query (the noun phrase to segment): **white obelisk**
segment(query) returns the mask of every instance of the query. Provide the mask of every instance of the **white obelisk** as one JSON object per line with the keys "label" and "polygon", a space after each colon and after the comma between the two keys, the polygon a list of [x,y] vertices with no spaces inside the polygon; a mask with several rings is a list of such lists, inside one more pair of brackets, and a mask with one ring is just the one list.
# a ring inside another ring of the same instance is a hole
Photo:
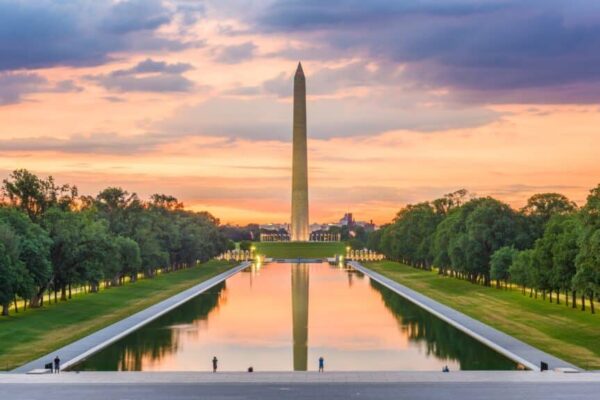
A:
{"label": "white obelisk", "polygon": [[293,143],[292,190],[291,241],[309,241],[308,197],[307,151],[306,97],[306,89],[305,78],[301,64],[299,62],[294,79],[293,118]]}

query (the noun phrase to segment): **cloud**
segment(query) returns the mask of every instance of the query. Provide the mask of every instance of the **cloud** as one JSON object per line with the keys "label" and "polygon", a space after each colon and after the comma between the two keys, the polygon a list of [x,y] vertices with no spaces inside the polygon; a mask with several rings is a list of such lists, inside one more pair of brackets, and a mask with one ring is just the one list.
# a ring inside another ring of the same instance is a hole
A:
{"label": "cloud", "polygon": [[163,144],[167,144],[174,139],[173,135],[158,133],[148,133],[141,135],[126,136],[108,132],[109,133],[96,133],[84,135],[79,134],[64,138],[50,137],[51,136],[16,138],[0,140],[0,147],[1,151],[9,152],[20,151],[48,151],[53,152],[76,153],[119,154],[125,155],[138,152],[150,151]]}
{"label": "cloud", "polygon": [[[308,102],[308,133],[310,138],[324,139],[343,136],[363,136],[376,134],[387,131],[407,129],[425,132],[483,125],[499,118],[499,113],[480,108],[451,108],[429,105],[423,106],[415,105],[403,107],[384,93],[370,98],[316,99]],[[292,124],[292,103],[277,101],[270,97],[240,98],[216,97],[194,106],[182,108],[171,117],[153,127],[156,131],[193,135],[203,135],[256,140],[269,140],[290,141]]]}
{"label": "cloud", "polygon": [[236,64],[251,59],[254,55],[257,47],[254,43],[249,41],[238,45],[224,46],[219,47],[215,49],[216,56],[215,59],[216,61],[227,64]]}
{"label": "cloud", "polygon": [[[441,131],[457,128],[466,128],[486,124],[501,118],[502,114],[477,105],[460,103],[446,93],[406,81],[403,68],[392,62],[377,63],[362,61],[353,61],[332,67],[325,67],[312,71],[305,66],[307,80],[309,137],[322,139],[334,137],[373,135],[392,130],[412,130],[424,132]],[[195,107],[182,110],[160,129],[190,131],[253,139],[290,140],[291,104],[274,99],[272,95],[290,101],[293,89],[293,67],[290,72],[283,72],[257,86],[242,86],[228,90],[223,95],[236,98],[214,98]]]}
{"label": "cloud", "polygon": [[165,7],[161,1],[151,0],[145,0],[143,1],[128,1],[118,2],[108,9],[107,14],[101,23],[101,27],[108,32],[120,34],[146,30],[152,31],[170,22],[173,16],[172,11]]}
{"label": "cloud", "polygon": [[122,70],[117,72],[118,74],[123,75],[131,75],[137,73],[159,73],[180,74],[195,68],[190,63],[176,63],[170,64],[166,62],[162,61],[155,61],[149,58],[145,60],[140,62],[135,66],[130,69]]}
{"label": "cloud", "polygon": [[109,102],[114,103],[120,103],[125,102],[125,99],[121,97],[115,96],[104,96],[103,99]]}
{"label": "cloud", "polygon": [[275,0],[253,21],[255,30],[273,34],[285,34],[302,40],[306,43],[317,43],[347,57],[361,57],[379,61],[394,62],[405,66],[405,76],[417,82],[435,87],[451,88],[466,100],[494,103],[497,95],[501,102],[567,102],[578,103],[597,102],[600,98],[600,4],[583,0],[565,2],[557,0],[541,0],[525,2],[516,0],[492,0],[484,2],[473,0],[450,0],[442,2],[414,0],[400,2],[377,0],[372,1],[344,0],[323,1],[317,0]]}
{"label": "cloud", "polygon": [[160,74],[152,76],[145,76],[141,77],[133,76],[117,76],[108,74],[101,76],[95,79],[100,85],[111,91],[126,92],[156,92],[160,93],[171,92],[185,92],[189,91],[194,87],[194,83],[188,79],[179,75],[165,74]]}
{"label": "cloud", "polygon": [[[332,94],[339,91],[361,87],[367,87],[372,88],[376,86],[383,86],[388,87],[405,85],[402,76],[402,69],[395,64],[387,63],[383,63],[377,64],[364,61],[354,61],[341,66],[333,67],[325,67],[313,72],[308,73],[307,79],[308,90],[311,95]],[[262,86],[266,93],[275,94],[281,97],[287,97],[292,95],[293,71],[289,73],[282,73],[275,77],[264,82]],[[410,89],[407,86],[403,89]]]}
{"label": "cloud", "polygon": [[181,75],[181,74],[194,68],[191,64],[183,63],[176,63],[170,64],[163,61],[155,61],[149,58],[128,69],[122,69],[113,71],[107,74],[97,75],[87,77],[91,80],[99,84],[110,91],[125,92],[156,92],[160,93],[169,92],[185,92],[189,91],[195,87],[194,82]]}
{"label": "cloud", "polygon": [[[66,137],[44,136],[19,137],[7,139],[0,139],[0,154],[7,154],[13,152],[56,152],[78,154],[110,154],[127,156],[133,154],[149,153],[156,150],[162,146],[180,143],[195,136],[199,139],[195,143],[203,148],[217,148],[228,147],[233,142],[229,139],[222,137],[211,137],[186,133],[150,131],[142,134],[130,135],[122,135],[112,132],[96,132],[89,134],[76,134]],[[191,144],[186,142],[188,149]]]}
{"label": "cloud", "polygon": [[185,26],[190,26],[196,23],[201,17],[205,16],[206,12],[206,8],[204,3],[193,0],[180,0],[176,2],[176,6],[177,12],[181,15],[182,21]]}
{"label": "cloud", "polygon": [[483,188],[480,190],[484,190],[486,194],[495,197],[501,197],[505,198],[512,195],[518,195],[524,198],[527,194],[548,192],[552,192],[577,189],[575,190],[584,190],[587,188],[577,185],[535,185],[514,183],[510,185],[498,186]]}
{"label": "cloud", "polygon": [[202,45],[197,42],[187,42],[177,39],[163,37],[156,31],[174,20],[177,11],[160,0],[127,0],[116,2],[111,1],[77,0],[72,1],[46,0],[27,1],[23,0],[0,1],[0,70],[44,68],[60,65],[77,66],[99,65],[110,59],[112,53],[134,51],[163,50],[179,50],[187,47]]}
{"label": "cloud", "polygon": [[75,135],[68,138],[44,137],[31,137],[0,140],[0,148],[4,151],[55,151],[67,153],[103,153],[126,154],[133,150],[137,150],[154,147],[158,143],[164,142],[164,138],[147,135],[132,136],[130,137],[120,136],[113,133],[96,133],[88,135]]}
{"label": "cloud", "polygon": [[55,82],[50,82],[44,77],[36,73],[12,72],[0,72],[0,106],[5,105],[18,103],[22,101],[24,97],[30,94],[46,92],[75,92],[83,90],[70,80],[66,80]]}
{"label": "cloud", "polygon": [[261,87],[257,86],[239,86],[232,89],[230,89],[224,92],[224,94],[228,95],[241,96],[255,96],[259,95],[263,92]]}

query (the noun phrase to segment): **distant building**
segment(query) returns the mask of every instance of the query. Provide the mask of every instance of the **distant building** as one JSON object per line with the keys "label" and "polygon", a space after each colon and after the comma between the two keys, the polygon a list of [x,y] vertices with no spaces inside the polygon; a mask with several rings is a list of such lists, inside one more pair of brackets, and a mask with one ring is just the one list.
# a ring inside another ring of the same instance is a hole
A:
{"label": "distant building", "polygon": [[287,232],[291,231],[290,230],[290,224],[288,223],[271,223],[267,224],[262,224],[258,227],[262,230],[266,230],[273,231],[285,230]]}
{"label": "distant building", "polygon": [[334,233],[323,230],[317,230],[310,233],[310,241],[317,242],[337,242],[341,241],[341,233]]}
{"label": "distant building", "polygon": [[363,227],[367,232],[376,230],[376,226],[373,222],[373,219],[368,222],[355,220],[352,213],[349,212],[344,214],[344,215],[339,221],[338,226],[345,227],[349,227],[347,228],[351,229],[357,226]]}
{"label": "distant building", "polygon": [[310,224],[309,229],[310,232],[323,231],[327,231],[329,228],[330,224],[326,224],[312,223],[314,224]]}
{"label": "distant building", "polygon": [[365,230],[367,232],[372,232],[376,230],[377,228],[375,224],[374,225],[373,220],[368,221],[370,222],[364,222],[360,221],[356,223],[358,226],[362,226]]}
{"label": "distant building", "polygon": [[[355,232],[357,227],[361,227],[367,232],[372,232],[378,228],[371,219],[369,222],[355,220],[352,213],[348,212],[336,223],[313,223],[309,225],[309,241],[339,241],[348,236],[355,237]],[[260,241],[288,241],[293,240],[291,236],[291,227],[289,223],[271,223],[260,225]]]}
{"label": "distant building", "polygon": [[353,218],[353,214],[351,213],[345,213],[342,219],[339,220],[339,224],[342,226],[346,226],[351,227],[353,226],[355,222]]}

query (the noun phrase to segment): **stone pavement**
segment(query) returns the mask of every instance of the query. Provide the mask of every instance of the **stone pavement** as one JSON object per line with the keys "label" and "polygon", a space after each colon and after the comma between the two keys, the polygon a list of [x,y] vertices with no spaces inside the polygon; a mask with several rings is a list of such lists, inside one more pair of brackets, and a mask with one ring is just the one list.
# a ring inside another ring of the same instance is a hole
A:
{"label": "stone pavement", "polygon": [[201,373],[129,372],[72,372],[53,375],[0,374],[0,399],[21,400],[54,400],[75,399],[98,400],[145,400],[174,399],[181,400],[204,399],[236,400],[245,399],[318,399],[347,400],[351,398],[378,399],[443,400],[447,399],[526,400],[595,399],[600,391],[600,373],[579,373],[535,372],[531,371],[471,372],[460,371],[447,373],[435,372],[326,372],[321,374],[314,372]]}
{"label": "stone pavement", "polygon": [[250,262],[246,261],[216,276],[194,286],[135,314],[61,348],[15,369],[11,372],[24,373],[37,369],[43,368],[44,364],[49,363],[57,354],[61,359],[61,368],[67,368],[73,365],[146,324],[168,312],[240,271],[250,266]]}
{"label": "stone pavement", "polygon": [[542,351],[519,340],[468,316],[438,302],[397,282],[367,268],[355,261],[350,261],[349,265],[412,302],[500,353],[532,370],[539,370],[541,361],[548,363],[550,369],[561,368],[579,369],[576,366]]}

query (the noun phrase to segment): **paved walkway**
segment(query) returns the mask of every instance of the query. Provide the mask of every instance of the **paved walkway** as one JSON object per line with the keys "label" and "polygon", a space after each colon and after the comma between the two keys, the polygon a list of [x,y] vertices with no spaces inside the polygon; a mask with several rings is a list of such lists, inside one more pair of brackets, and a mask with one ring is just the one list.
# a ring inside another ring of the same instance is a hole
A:
{"label": "paved walkway", "polygon": [[550,369],[561,368],[568,368],[579,369],[576,366],[542,351],[519,340],[468,316],[438,302],[399,283],[367,268],[353,260],[350,265],[386,287],[433,314],[509,358],[533,370],[539,370],[540,362],[544,361],[549,364]]}
{"label": "paved walkway", "polygon": [[516,383],[600,383],[600,372],[566,373],[548,371],[543,373],[534,371],[452,371],[448,373],[437,371],[343,371],[319,373],[314,371],[304,372],[219,372],[215,374],[210,372],[120,372],[84,371],[82,372],[64,372],[60,374],[24,374],[0,373],[0,387],[7,384],[144,384],[225,383],[342,383],[346,382],[361,383],[419,382],[424,383],[442,382],[453,383],[491,383],[495,382]]}
{"label": "paved walkway", "polygon": [[250,261],[246,261],[220,274],[137,313],[55,351],[19,367],[11,372],[25,373],[35,369],[43,368],[45,364],[51,362],[57,354],[62,359],[61,368],[67,368],[73,365],[146,324],[152,321],[196,296],[251,265]]}
{"label": "paved walkway", "polygon": [[308,399],[348,400],[352,398],[377,399],[444,400],[449,399],[526,400],[588,400],[596,398],[600,390],[600,374],[584,373],[575,374],[527,372],[451,372],[446,374],[439,372],[384,372],[318,373],[314,372],[266,373],[122,373],[66,373],[58,375],[35,376],[19,374],[0,374],[0,399],[22,400],[57,400],[72,399],[103,400],[107,399],[150,400],[176,399],[180,400],[217,399],[223,400],[258,399],[262,400],[299,399]]}

